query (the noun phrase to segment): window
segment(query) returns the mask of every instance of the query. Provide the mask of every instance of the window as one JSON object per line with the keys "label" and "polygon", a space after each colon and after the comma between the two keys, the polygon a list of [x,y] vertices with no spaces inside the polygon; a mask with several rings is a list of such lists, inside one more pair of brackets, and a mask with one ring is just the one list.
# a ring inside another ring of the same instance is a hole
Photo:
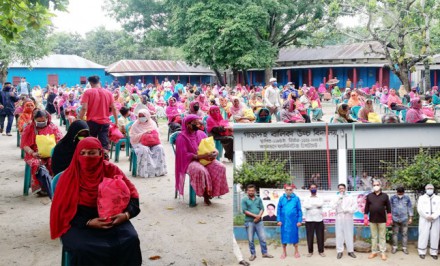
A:
{"label": "window", "polygon": [[87,84],[87,77],[83,76],[81,76],[80,79],[80,84],[83,85]]}
{"label": "window", "polygon": [[56,74],[49,74],[48,77],[48,84],[52,86],[53,85],[57,85],[59,84],[58,75]]}

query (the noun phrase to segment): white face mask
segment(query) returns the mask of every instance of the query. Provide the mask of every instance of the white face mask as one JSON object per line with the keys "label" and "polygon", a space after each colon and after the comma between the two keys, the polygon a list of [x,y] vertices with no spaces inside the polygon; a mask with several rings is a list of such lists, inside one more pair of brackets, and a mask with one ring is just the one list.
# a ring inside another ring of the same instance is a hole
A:
{"label": "white face mask", "polygon": [[433,195],[434,191],[433,189],[426,189],[426,194],[429,195]]}
{"label": "white face mask", "polygon": [[375,186],[374,185],[373,190],[376,192],[380,191],[381,187],[380,189],[380,186]]}
{"label": "white face mask", "polygon": [[140,116],[139,121],[143,123],[147,122],[147,117],[141,117]]}

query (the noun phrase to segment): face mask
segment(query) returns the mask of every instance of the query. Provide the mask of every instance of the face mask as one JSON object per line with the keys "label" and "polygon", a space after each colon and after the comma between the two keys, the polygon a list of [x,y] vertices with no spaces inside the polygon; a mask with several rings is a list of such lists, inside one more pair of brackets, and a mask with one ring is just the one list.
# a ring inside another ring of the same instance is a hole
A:
{"label": "face mask", "polygon": [[373,190],[376,192],[380,191],[380,186],[375,186],[374,185]]}
{"label": "face mask", "polygon": [[47,126],[47,121],[41,122],[37,122],[36,120],[36,127],[39,128],[43,128]]}
{"label": "face mask", "polygon": [[195,106],[193,107],[194,111],[198,112],[197,111],[199,110],[199,106]]}
{"label": "face mask", "polygon": [[198,125],[191,125],[193,131],[195,131],[199,130],[199,129]]}
{"label": "face mask", "polygon": [[189,91],[191,94],[194,93],[194,90],[189,90]]}
{"label": "face mask", "polygon": [[277,82],[274,82],[273,85],[273,87],[277,87],[278,86]]}
{"label": "face mask", "polygon": [[102,156],[79,156],[79,161],[81,168],[82,168],[87,171],[92,171],[98,169],[100,162],[101,164],[103,159]]}
{"label": "face mask", "polygon": [[82,136],[80,136],[76,138],[80,141],[84,139],[86,137]]}
{"label": "face mask", "polygon": [[140,116],[139,121],[143,123],[147,122],[147,117],[141,117]]}
{"label": "face mask", "polygon": [[426,192],[426,194],[430,196],[433,195],[434,191],[433,189],[427,189]]}
{"label": "face mask", "polygon": [[318,189],[311,189],[311,193],[314,194],[316,194],[317,190]]}

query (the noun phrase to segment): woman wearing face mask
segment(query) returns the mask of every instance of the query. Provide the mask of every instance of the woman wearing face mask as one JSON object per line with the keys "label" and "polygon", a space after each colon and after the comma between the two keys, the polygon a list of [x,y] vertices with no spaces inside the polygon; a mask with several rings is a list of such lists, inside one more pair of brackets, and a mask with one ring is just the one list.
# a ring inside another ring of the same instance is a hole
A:
{"label": "woman wearing face mask", "polygon": [[153,146],[146,146],[141,143],[141,140],[144,134],[153,134],[155,130],[158,134],[158,129],[157,125],[151,118],[149,111],[145,109],[140,110],[138,115],[138,119],[132,126],[129,133],[130,137],[130,141],[136,154],[137,158],[138,171],[138,175],[146,178],[148,177],[163,176],[167,174],[167,169],[165,155],[164,150],[162,145],[160,144]]}
{"label": "woman wearing face mask", "polygon": [[232,127],[227,120],[222,117],[220,109],[218,106],[211,106],[208,113],[207,124],[207,130],[208,134],[213,136],[215,140],[220,140],[225,151],[224,155],[229,161],[233,161],[233,131]]}
{"label": "woman wearing face mask", "polygon": [[86,122],[82,120],[76,120],[70,125],[69,129],[66,134],[57,144],[54,149],[52,157],[52,170],[54,175],[55,175],[67,169],[71,162],[77,145],[79,141],[90,135],[89,128]]}
{"label": "woman wearing face mask", "polygon": [[422,108],[422,103],[420,99],[415,99],[410,102],[411,108],[407,111],[406,118],[406,122],[409,123],[424,123],[428,122],[429,119],[424,115]]}
{"label": "woman wearing face mask", "polygon": [[[220,196],[229,192],[226,176],[226,169],[224,165],[218,161],[216,159],[218,152],[209,153],[201,155],[198,155],[198,147],[202,139],[207,137],[205,133],[198,129],[203,125],[199,117],[195,115],[189,115],[184,118],[183,123],[182,131],[176,139],[176,160],[175,167],[176,189],[182,196],[184,191],[185,174],[189,173],[191,185],[195,191],[196,195],[200,197],[204,196],[204,201],[207,206],[211,204],[210,198]],[[202,159],[208,160],[212,162],[205,166],[198,161]]]}
{"label": "woman wearing face mask", "polygon": [[30,124],[32,121],[32,115],[33,111],[35,108],[35,104],[30,100],[25,100],[23,104],[23,111],[20,115],[19,119],[18,120],[18,130],[21,134],[23,132],[24,128],[24,126]]}
{"label": "woman wearing face mask", "polygon": [[36,143],[36,135],[55,135],[55,139],[57,143],[62,137],[62,134],[58,127],[51,122],[51,115],[45,111],[40,110],[36,109],[33,113],[33,120],[31,124],[25,127],[22,136],[21,145],[21,149],[25,150],[25,156],[24,160],[31,168],[32,177],[31,188],[33,193],[39,193],[39,195],[45,195],[46,192],[41,192],[41,187],[39,182],[36,178],[36,173],[40,165],[45,165],[50,172],[52,168],[51,165],[51,158],[41,158]]}
{"label": "woman wearing face mask", "polygon": [[[63,245],[63,250],[69,251],[69,265],[142,265],[142,258],[138,234],[129,220],[139,214],[139,194],[134,186],[116,165],[104,160],[104,153],[102,145],[97,138],[87,137],[79,142],[76,149],[70,165],[60,177],[56,187],[50,213],[50,231],[52,239],[61,238]],[[120,193],[123,198],[129,200],[128,204],[120,213],[107,217],[99,217],[98,208],[98,187],[104,179],[111,179],[118,178],[126,185],[129,195]]]}
{"label": "woman wearing face mask", "polygon": [[190,104],[189,110],[187,111],[185,115],[193,114],[198,116],[201,117],[205,116],[205,114],[200,110],[200,106],[199,102],[195,101],[192,101]]}

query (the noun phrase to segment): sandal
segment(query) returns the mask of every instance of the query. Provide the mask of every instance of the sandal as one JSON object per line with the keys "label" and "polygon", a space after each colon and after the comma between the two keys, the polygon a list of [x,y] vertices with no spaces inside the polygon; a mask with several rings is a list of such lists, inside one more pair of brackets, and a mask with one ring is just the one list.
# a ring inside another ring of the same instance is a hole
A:
{"label": "sandal", "polygon": [[299,252],[296,252],[294,256],[296,258],[300,258],[300,256]]}

